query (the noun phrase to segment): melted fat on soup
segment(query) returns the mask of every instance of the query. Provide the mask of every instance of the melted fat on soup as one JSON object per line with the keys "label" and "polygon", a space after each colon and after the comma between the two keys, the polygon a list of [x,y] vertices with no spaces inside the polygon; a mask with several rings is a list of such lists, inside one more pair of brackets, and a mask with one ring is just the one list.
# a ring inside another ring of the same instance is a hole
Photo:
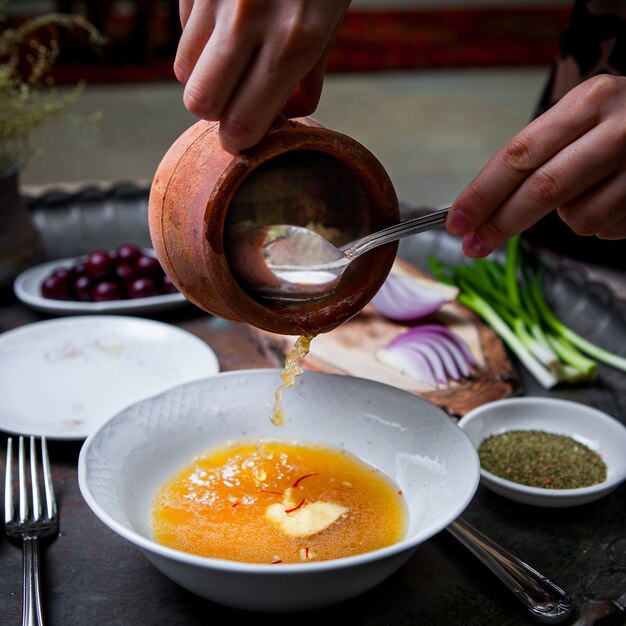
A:
{"label": "melted fat on soup", "polygon": [[232,444],[198,457],[162,485],[155,495],[152,510],[152,527],[155,540],[164,545],[193,554],[236,561],[269,564],[293,563],[341,558],[382,548],[402,540],[406,526],[406,508],[401,491],[386,475],[345,451],[326,447],[276,442]]}

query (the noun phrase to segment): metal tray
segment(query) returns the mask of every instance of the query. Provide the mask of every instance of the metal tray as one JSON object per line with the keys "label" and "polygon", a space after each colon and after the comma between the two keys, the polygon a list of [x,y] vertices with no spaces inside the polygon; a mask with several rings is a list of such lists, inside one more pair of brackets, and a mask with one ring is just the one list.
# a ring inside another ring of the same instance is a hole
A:
{"label": "metal tray", "polygon": [[[208,616],[217,623],[228,623],[251,616],[208,603],[186,592],[161,575],[143,556],[101,525],[82,502],[75,479],[79,446],[57,443],[51,450],[61,498],[62,536],[46,550],[47,609],[50,623],[83,624],[99,623],[204,625]],[[601,602],[618,598],[626,589],[626,484],[599,502],[569,509],[543,509],[511,502],[481,487],[464,515],[469,522],[569,591],[578,610],[568,623],[572,624],[583,612]],[[399,572],[361,598],[303,616],[306,622],[348,623],[363,626],[427,624],[431,626],[513,626],[533,623],[501,583],[447,533],[441,533],[425,544]],[[27,198],[37,224],[43,230],[47,259],[78,255],[98,247],[112,247],[126,240],[150,246],[147,217],[148,189],[125,182],[105,189],[91,187],[72,191],[61,190]],[[546,285],[549,299],[565,323],[601,344],[626,356],[626,304],[603,285],[590,281],[581,269],[564,269],[559,261],[550,262]],[[626,374],[601,366],[597,384],[543,390],[518,366],[525,394],[561,397],[595,406],[626,423]],[[401,241],[400,254],[424,269],[429,253],[455,263],[464,261],[458,241],[439,230]],[[6,574],[0,582],[0,594],[8,600],[0,606],[0,623],[14,622],[20,614],[20,551],[0,541],[0,557]],[[167,319],[218,340],[224,363],[241,363],[233,343],[223,320],[215,320],[193,307]],[[0,311],[0,330],[42,318],[17,301],[3,302]],[[301,615],[253,616],[255,623],[278,626],[304,619]],[[402,208],[405,214],[423,209]]]}

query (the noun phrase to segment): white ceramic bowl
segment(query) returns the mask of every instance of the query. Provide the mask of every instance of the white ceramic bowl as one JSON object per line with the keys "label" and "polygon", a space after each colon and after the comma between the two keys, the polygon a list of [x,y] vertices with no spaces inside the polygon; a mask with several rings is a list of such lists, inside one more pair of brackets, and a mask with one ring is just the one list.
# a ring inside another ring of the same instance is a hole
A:
{"label": "white ceramic bowl", "polygon": [[610,493],[626,479],[626,427],[616,419],[601,411],[583,404],[562,399],[538,397],[521,397],[501,400],[485,404],[467,413],[458,424],[470,437],[477,449],[486,437],[512,430],[540,430],[569,436],[601,455],[607,467],[607,477],[604,482],[588,487],[573,489],[547,489],[522,485],[499,477],[481,468],[481,481],[487,488],[500,495],[522,503],[545,507],[568,507],[589,503]]}
{"label": "white ceramic bowl", "polygon": [[[86,502],[105,524],[139,548],[154,565],[180,585],[205,598],[235,608],[265,612],[299,611],[327,606],[355,596],[377,585],[404,564],[422,543],[440,531],[462,513],[474,495],[479,481],[479,459],[471,440],[442,410],[408,392],[364,379],[306,371],[284,395],[285,424],[275,427],[270,420],[275,390],[280,385],[279,369],[263,369],[222,373],[190,384],[185,384],[128,407],[87,438],[79,458],[79,485]],[[195,556],[159,545],[152,539],[149,524],[149,509],[154,492],[160,483],[198,454],[216,445],[239,439],[269,438],[342,447],[383,471],[400,486],[406,499],[409,521],[405,538],[395,545],[360,555],[328,561],[277,565],[243,563]]]}

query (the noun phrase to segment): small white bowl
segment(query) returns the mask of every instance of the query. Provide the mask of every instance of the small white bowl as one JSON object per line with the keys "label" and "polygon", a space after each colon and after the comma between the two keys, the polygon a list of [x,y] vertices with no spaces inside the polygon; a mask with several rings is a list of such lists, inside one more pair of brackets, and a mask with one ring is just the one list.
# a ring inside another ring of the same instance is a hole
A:
{"label": "small white bowl", "polygon": [[[79,457],[79,486],[88,505],[106,525],[140,549],[155,566],[181,586],[205,598],[234,608],[267,612],[299,611],[331,605],[365,592],[392,574],[414,554],[418,546],[445,528],[465,509],[474,495],[480,479],[478,455],[470,439],[441,409],[407,392],[383,384],[352,377],[306,371],[284,395],[285,423],[275,427],[270,420],[275,390],[280,384],[280,369],[228,372],[178,387],[128,407],[87,438]],[[245,563],[197,556],[160,545],[150,536],[150,504],[157,486],[195,456],[217,445],[240,439],[270,438],[307,443],[318,443],[346,449],[387,474],[402,490],[408,510],[408,528],[405,538],[392,546],[355,556],[325,561],[279,565]]]}
{"label": "small white bowl", "polygon": [[583,404],[562,399],[538,397],[522,397],[501,400],[485,404],[472,410],[457,423],[469,436],[477,450],[485,438],[512,430],[537,430],[569,436],[601,455],[607,467],[607,479],[601,483],[588,487],[572,489],[547,489],[523,485],[499,477],[481,468],[481,480],[485,487],[502,496],[521,503],[545,507],[569,507],[588,503],[603,497],[621,484],[626,478],[626,427],[616,419],[601,411]]}

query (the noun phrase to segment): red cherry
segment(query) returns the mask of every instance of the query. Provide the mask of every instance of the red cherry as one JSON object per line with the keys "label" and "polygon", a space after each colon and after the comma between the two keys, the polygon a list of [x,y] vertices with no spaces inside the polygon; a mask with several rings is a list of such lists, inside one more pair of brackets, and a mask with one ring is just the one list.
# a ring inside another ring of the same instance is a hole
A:
{"label": "red cherry", "polygon": [[52,271],[50,275],[62,281],[67,281],[71,280],[72,274],[72,268],[59,268]]}
{"label": "red cherry", "polygon": [[138,298],[149,297],[159,295],[159,290],[155,281],[150,278],[142,277],[136,279],[129,284],[127,289],[129,298]]}
{"label": "red cherry", "polygon": [[138,260],[143,254],[143,250],[139,246],[132,244],[122,244],[117,248],[116,255],[118,262],[126,262],[132,264]]}
{"label": "red cherry", "polygon": [[41,286],[41,293],[43,297],[58,300],[71,300],[72,296],[69,277],[71,275],[66,271],[64,272],[55,272],[53,273],[45,279]]}
{"label": "red cherry", "polygon": [[121,283],[125,285],[135,278],[135,272],[133,267],[130,263],[124,262],[120,262],[115,266],[114,270],[114,274]]}
{"label": "red cherry", "polygon": [[135,272],[138,277],[148,277],[159,281],[163,275],[163,271],[158,260],[154,257],[147,255],[143,255],[138,258],[134,265]]}
{"label": "red cherry", "polygon": [[97,284],[96,284],[92,291],[92,299],[97,302],[117,300],[121,299],[121,291],[119,286],[117,283],[110,281],[103,281]]}
{"label": "red cherry", "polygon": [[94,279],[104,278],[110,274],[113,266],[113,261],[108,252],[99,250],[93,252],[87,257],[86,266],[86,273]]}
{"label": "red cherry", "polygon": [[78,278],[78,277],[86,275],[87,273],[86,263],[82,262],[78,262],[72,266],[71,271],[73,275],[74,278]]}
{"label": "red cherry", "polygon": [[73,291],[78,301],[92,301],[93,282],[89,276],[83,275],[76,278],[73,284]]}
{"label": "red cherry", "polygon": [[167,274],[164,275],[162,282],[161,289],[162,293],[169,294],[174,293],[178,293],[178,290]]}

